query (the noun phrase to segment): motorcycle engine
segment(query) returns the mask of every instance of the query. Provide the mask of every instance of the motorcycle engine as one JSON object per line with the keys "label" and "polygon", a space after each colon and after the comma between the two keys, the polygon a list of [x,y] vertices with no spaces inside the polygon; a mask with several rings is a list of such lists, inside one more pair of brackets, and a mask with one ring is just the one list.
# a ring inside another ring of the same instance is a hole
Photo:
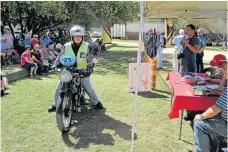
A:
{"label": "motorcycle engine", "polygon": [[72,93],[77,93],[78,89],[78,87],[80,84],[80,78],[79,74],[77,74],[72,78],[72,82],[73,86],[71,87],[72,89],[71,88]]}

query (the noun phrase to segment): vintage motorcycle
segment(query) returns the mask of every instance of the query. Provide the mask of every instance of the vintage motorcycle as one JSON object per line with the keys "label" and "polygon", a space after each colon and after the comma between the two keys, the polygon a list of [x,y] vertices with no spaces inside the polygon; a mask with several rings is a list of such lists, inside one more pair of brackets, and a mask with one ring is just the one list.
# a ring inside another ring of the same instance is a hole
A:
{"label": "vintage motorcycle", "polygon": [[56,113],[56,118],[58,129],[63,133],[67,132],[70,128],[72,123],[72,116],[74,112],[81,112],[81,107],[85,101],[84,99],[85,91],[82,86],[81,84],[81,80],[79,80],[83,77],[85,77],[90,74],[86,70],[82,72],[82,70],[77,70],[77,60],[74,55],[66,54],[64,54],[60,56],[60,63],[61,63],[63,67],[60,76],[61,89],[60,90],[60,95],[57,106]]}

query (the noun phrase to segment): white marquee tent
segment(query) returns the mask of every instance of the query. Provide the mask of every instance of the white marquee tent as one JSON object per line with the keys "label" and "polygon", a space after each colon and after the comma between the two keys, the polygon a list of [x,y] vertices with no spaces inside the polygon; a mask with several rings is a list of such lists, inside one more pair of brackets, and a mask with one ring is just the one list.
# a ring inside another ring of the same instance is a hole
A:
{"label": "white marquee tent", "polygon": [[136,78],[135,82],[136,86],[134,106],[133,122],[132,129],[132,135],[131,152],[133,152],[134,138],[135,127],[136,119],[137,100],[138,90],[138,82],[137,84],[139,77],[139,73],[141,65],[142,47],[143,28],[143,24],[144,18],[175,18],[184,19],[188,18],[195,19],[217,19],[219,18],[227,21],[227,1],[144,1],[146,2],[142,1],[140,3],[140,19],[139,40],[137,58],[137,67]]}

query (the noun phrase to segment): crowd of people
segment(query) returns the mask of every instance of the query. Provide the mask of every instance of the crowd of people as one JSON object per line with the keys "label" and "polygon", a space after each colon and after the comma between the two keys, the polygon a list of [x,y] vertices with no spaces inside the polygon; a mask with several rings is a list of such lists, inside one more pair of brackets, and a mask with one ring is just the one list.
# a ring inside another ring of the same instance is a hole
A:
{"label": "crowd of people", "polygon": [[[18,47],[18,42],[19,41],[14,39],[10,31],[10,28],[6,26],[4,29],[4,33],[2,34],[1,35],[1,64],[2,66],[6,65],[13,64],[13,58],[16,54],[17,58],[17,61],[19,61],[21,65],[21,67],[26,69],[29,71],[30,77],[41,75],[44,73],[48,73],[48,72],[53,70],[52,66],[61,52],[63,48],[62,44],[60,43],[57,44],[53,42],[48,34],[49,33],[44,33],[40,38],[37,34],[31,35],[31,31],[24,35],[24,39],[21,45],[20,46],[22,47]],[[85,35],[84,38],[87,43],[89,43],[90,50],[92,50],[94,55],[96,55],[100,52],[106,52],[105,46],[106,45],[102,44],[102,39],[97,39],[94,43],[92,39],[91,39],[90,35]],[[17,44],[15,44],[15,41],[17,41]]]}
{"label": "crowd of people", "polygon": [[1,33],[1,50],[0,54],[1,58],[1,65],[8,65],[12,64],[13,60],[14,59],[19,58],[19,54],[18,53],[14,48],[14,39],[11,33],[9,28],[7,27],[4,28],[4,33]]}
{"label": "crowd of people", "polygon": [[174,46],[173,65],[173,70],[177,72],[184,73],[190,73],[188,72],[197,73],[206,73],[206,78],[202,81],[197,81],[197,85],[202,85],[210,83],[217,84],[220,86],[216,89],[213,89],[202,91],[203,95],[210,96],[219,96],[216,104],[209,108],[205,111],[187,111],[187,116],[183,118],[187,121],[191,121],[194,125],[194,130],[195,148],[197,152],[210,151],[216,151],[219,147],[223,140],[227,143],[226,139],[227,131],[226,133],[227,125],[227,61],[226,56],[220,54],[215,56],[210,63],[211,67],[204,69],[203,61],[204,51],[206,44],[206,39],[203,35],[203,29],[199,28],[195,34],[196,29],[194,25],[191,24],[186,26],[186,32],[182,29],[179,30],[179,35],[175,37],[174,41],[175,47]]}
{"label": "crowd of people", "polygon": [[46,33],[43,40],[43,41],[40,42],[37,35],[33,35],[33,37],[29,42],[28,35],[25,36],[24,44],[26,44],[25,49],[21,56],[21,67],[27,69],[29,72],[29,76],[32,77],[36,77],[37,75],[41,75],[45,73],[47,74],[48,73],[53,70],[52,67],[55,61],[61,52],[62,48],[62,46],[61,44],[55,45],[55,43],[51,41],[51,40]]}
{"label": "crowd of people", "polygon": [[[24,39],[20,42],[22,43],[21,45],[18,39],[14,39],[10,31],[10,28],[6,26],[4,29],[4,33],[1,33],[1,53],[0,51],[1,59],[1,66],[13,64],[13,63],[20,64],[22,68],[23,68],[29,71],[29,77],[36,77],[40,75],[47,74],[51,72],[56,70],[56,65],[59,61],[57,60],[63,49],[63,45],[60,43],[57,44],[53,42],[49,35],[46,33],[39,37],[37,34],[31,35],[31,31],[24,35]],[[106,52],[106,49],[104,44],[102,44],[102,39],[97,39],[94,43],[92,39],[91,39],[90,35],[84,35],[84,39],[89,45],[89,49],[94,55],[98,55],[99,52]],[[16,59],[14,62],[15,57],[16,55]],[[1,90],[5,91],[5,89]]]}
{"label": "crowd of people", "polygon": [[191,24],[190,24],[186,26],[186,34],[185,34],[183,29],[179,29],[179,35],[175,37],[173,41],[175,45],[174,50],[175,48],[173,59],[173,67],[174,71],[179,72],[203,72],[204,68],[203,63],[204,50],[206,46],[206,39],[203,35],[203,29],[198,29],[196,34],[195,30],[196,30],[195,26]]}
{"label": "crowd of people", "polygon": [[[211,89],[204,91],[202,91],[202,95],[209,96],[219,96],[216,104],[209,108],[205,111],[187,111],[187,115],[184,120],[192,122],[194,131],[195,146],[196,152],[216,151],[223,142],[227,143],[227,89],[227,61],[226,56],[219,54],[214,57],[210,63],[211,67],[207,68],[204,68],[203,60],[204,54],[204,50],[206,47],[206,39],[204,35],[204,31],[202,28],[196,29],[193,24],[186,25],[186,30],[180,29],[178,34],[173,40],[174,47],[173,60],[173,71],[178,72],[182,74],[193,73],[206,73],[206,79],[197,81],[197,85],[204,85],[210,83],[219,85],[218,89]],[[157,66],[157,70],[162,69],[162,54],[164,46],[165,38],[161,35],[159,31],[149,31],[146,35],[144,40],[147,53],[151,58],[157,57],[158,61]]]}
{"label": "crowd of people", "polygon": [[159,70],[163,69],[162,64],[163,66],[162,62],[162,58],[163,50],[165,47],[166,43],[166,39],[164,35],[164,33],[163,35],[160,31],[156,31],[154,32],[153,30],[149,30],[146,34],[144,40],[145,47],[147,48],[147,52],[148,56],[150,56],[152,58],[156,56],[157,56],[158,60],[157,65],[157,70]]}

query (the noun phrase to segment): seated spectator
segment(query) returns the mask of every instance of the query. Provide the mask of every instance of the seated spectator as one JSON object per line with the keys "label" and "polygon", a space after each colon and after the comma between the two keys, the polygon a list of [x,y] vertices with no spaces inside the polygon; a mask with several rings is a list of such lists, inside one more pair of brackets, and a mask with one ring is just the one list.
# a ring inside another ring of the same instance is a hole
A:
{"label": "seated spectator", "polygon": [[107,51],[105,47],[105,44],[103,44],[103,40],[102,38],[99,42],[99,44],[101,47],[101,52],[106,52]]}
{"label": "seated spectator", "polygon": [[43,71],[44,73],[48,73],[49,61],[49,57],[48,53],[46,49],[46,47],[47,46],[43,45],[41,47],[41,53],[40,51],[41,57],[41,59],[43,63],[44,67],[43,66]]}
{"label": "seated spectator", "polygon": [[28,45],[26,46],[31,46],[31,44],[29,34],[25,34],[24,44],[25,46]]}
{"label": "seated spectator", "polygon": [[[224,67],[224,63],[221,61],[226,60],[226,57],[222,55],[216,55],[212,61],[211,62],[211,66],[216,66],[217,68],[217,73],[216,71],[215,75],[208,75],[205,80],[206,81],[198,81],[197,84],[206,84],[206,82],[210,82],[214,84],[219,84],[219,88],[217,89],[206,90],[202,92],[204,94],[202,95],[211,96],[220,96],[221,94],[226,81],[226,79],[224,77]],[[192,121],[194,118],[196,114],[201,113],[204,111],[187,111],[187,116],[183,119],[187,121]]]}
{"label": "seated spectator", "polygon": [[40,51],[41,56],[41,60],[44,61],[45,60],[49,60],[49,56],[45,45],[42,45],[41,48],[41,53]]}
{"label": "seated spectator", "polygon": [[5,37],[1,37],[1,64],[3,65],[12,64],[12,51],[9,47],[7,40]]}
{"label": "seated spectator", "polygon": [[[10,93],[7,91],[8,87],[7,89],[7,84],[3,78],[1,74],[1,97],[8,94]],[[7,82],[7,79],[6,80]]]}
{"label": "seated spectator", "polygon": [[54,43],[52,42],[50,42],[49,45],[48,50],[49,56],[49,60],[51,64],[53,64],[58,56],[59,55],[56,51],[54,47]]}
{"label": "seated spectator", "polygon": [[31,40],[31,44],[32,48],[37,44],[39,44],[38,37],[38,35],[33,35],[33,38]]}
{"label": "seated spectator", "polygon": [[4,26],[4,33],[6,34],[2,35],[7,39],[8,46],[11,50],[12,49],[14,48],[13,41],[14,40],[13,36],[10,31],[10,29],[7,25],[5,28]]}
{"label": "seated spectator", "polygon": [[[195,148],[197,152],[205,152],[216,151],[218,145],[219,139],[223,138],[227,138],[227,90],[227,61],[228,60],[224,61],[224,67],[225,71],[224,73],[224,77],[226,81],[225,86],[221,95],[218,99],[216,103],[216,104],[209,108],[203,113],[199,115],[196,115],[194,121],[194,132]],[[213,141],[209,140],[213,138]],[[212,145],[214,146],[216,147],[212,147]],[[216,149],[211,149],[214,148]]]}
{"label": "seated spectator", "polygon": [[43,41],[43,45],[47,46],[47,44],[48,46],[51,41],[50,36],[49,38],[48,34],[45,34],[44,37]]}
{"label": "seated spectator", "polygon": [[9,44],[8,46],[7,39],[5,37],[1,37],[1,52],[4,50],[8,50],[9,48]]}
{"label": "seated spectator", "polygon": [[37,72],[37,74],[41,75],[42,73],[43,67],[43,63],[41,57],[41,55],[39,51],[39,46],[37,43],[35,46],[34,44],[34,49],[32,50],[30,54],[31,54],[32,59],[34,62],[35,63],[36,63],[38,67]]}
{"label": "seated spectator", "polygon": [[217,56],[216,56],[213,58],[215,59],[210,62],[215,61],[215,62],[214,66],[215,65],[221,70],[216,70],[219,72],[214,75],[211,75],[206,77],[206,81],[209,81],[210,82],[219,84],[219,88],[217,89],[212,89],[208,91],[205,91],[204,94],[207,95],[215,95],[220,96],[222,92],[224,87],[226,84],[226,77],[224,77],[224,72],[226,69],[227,68],[225,63],[222,61],[226,60],[226,57],[225,56],[218,56],[221,57],[220,59],[215,57],[219,57]]}
{"label": "seated spectator", "polygon": [[221,79],[222,80],[224,73],[224,67],[221,61],[224,60],[226,60],[226,56],[220,54],[215,56],[214,56],[213,60],[210,63],[210,64],[213,68],[214,69],[214,73],[210,73],[209,71],[209,74],[207,74],[205,81],[198,81],[197,84],[205,84],[207,82],[215,83],[216,84],[220,84]]}
{"label": "seated spectator", "polygon": [[25,49],[26,49],[24,53],[22,54],[21,59],[21,67],[29,71],[30,73],[30,77],[37,76],[36,71],[37,73],[37,68],[38,68],[37,66],[33,61],[31,57],[31,56],[30,52],[31,48],[30,46],[26,46]]}

